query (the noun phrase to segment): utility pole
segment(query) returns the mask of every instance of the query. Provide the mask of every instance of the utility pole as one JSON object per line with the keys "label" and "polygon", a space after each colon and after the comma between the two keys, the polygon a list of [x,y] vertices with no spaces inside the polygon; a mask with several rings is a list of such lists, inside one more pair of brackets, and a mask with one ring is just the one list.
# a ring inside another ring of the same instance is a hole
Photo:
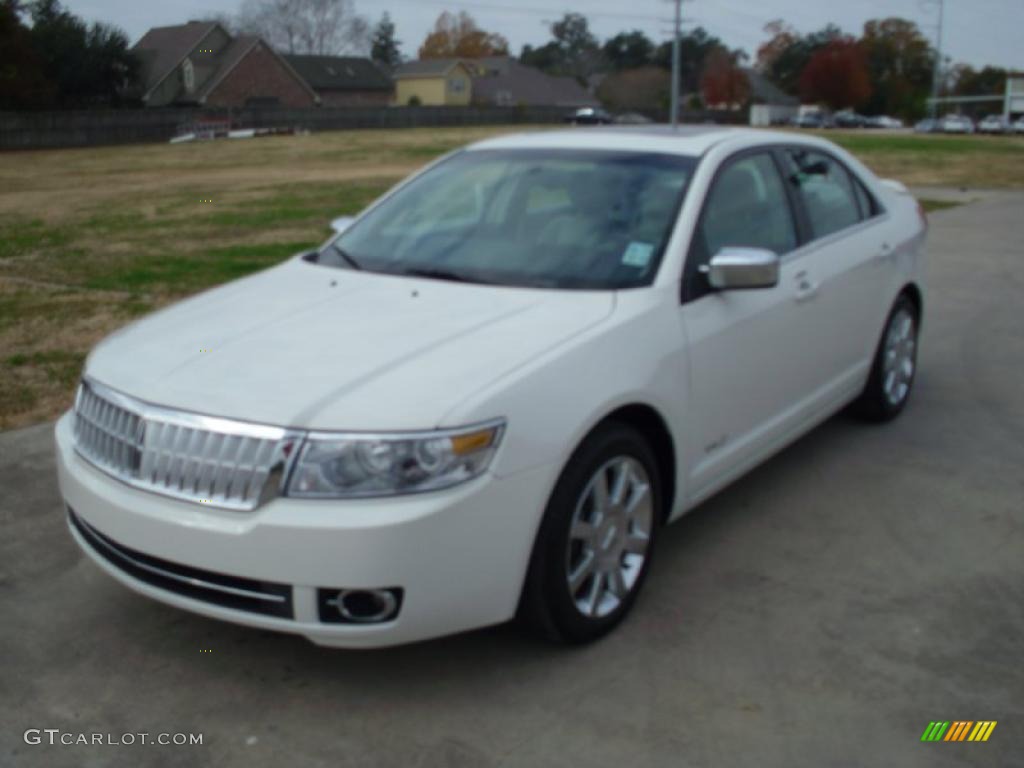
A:
{"label": "utility pole", "polygon": [[671,95],[671,124],[674,129],[678,127],[679,115],[680,69],[681,65],[680,57],[681,15],[681,8],[682,0],[674,0],[674,14],[672,60]]}
{"label": "utility pole", "polygon": [[934,0],[938,5],[938,18],[936,48],[936,57],[933,74],[932,97],[930,116],[933,120],[937,118],[938,102],[942,77],[942,66],[943,56],[942,52],[943,42],[944,12],[945,0]]}

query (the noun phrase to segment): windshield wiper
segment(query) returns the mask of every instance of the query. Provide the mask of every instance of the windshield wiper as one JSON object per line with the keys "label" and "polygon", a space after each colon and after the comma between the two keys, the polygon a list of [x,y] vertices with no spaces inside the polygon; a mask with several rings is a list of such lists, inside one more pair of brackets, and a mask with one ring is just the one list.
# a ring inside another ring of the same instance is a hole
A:
{"label": "windshield wiper", "polygon": [[335,243],[332,243],[331,246],[334,251],[352,268],[356,270],[362,270],[362,266],[349,254],[343,249]]}
{"label": "windshield wiper", "polygon": [[422,268],[410,268],[402,270],[397,274],[458,282],[487,284],[487,280],[455,271],[442,268],[435,268],[426,267]]}

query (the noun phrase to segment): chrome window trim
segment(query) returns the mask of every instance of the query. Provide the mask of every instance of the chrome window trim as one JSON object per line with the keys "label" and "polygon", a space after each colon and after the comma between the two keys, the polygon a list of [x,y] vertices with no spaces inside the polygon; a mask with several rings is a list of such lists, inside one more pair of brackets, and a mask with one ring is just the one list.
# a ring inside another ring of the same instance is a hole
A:
{"label": "chrome window trim", "polygon": [[827,247],[849,237],[857,234],[874,226],[881,225],[891,219],[891,214],[887,211],[861,221],[817,239],[810,240],[797,248],[788,252],[780,257],[781,263],[785,264],[815,253],[820,249]]}

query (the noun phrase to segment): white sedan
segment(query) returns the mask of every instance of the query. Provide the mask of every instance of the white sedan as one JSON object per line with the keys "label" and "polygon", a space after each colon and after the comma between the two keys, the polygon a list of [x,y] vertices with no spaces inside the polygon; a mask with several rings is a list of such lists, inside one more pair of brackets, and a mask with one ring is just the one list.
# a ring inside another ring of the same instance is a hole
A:
{"label": "white sedan", "polygon": [[913,385],[924,292],[921,267],[927,222],[919,206],[899,183],[880,181],[856,159],[825,139],[705,126],[676,132],[661,127],[556,131],[487,140],[447,156],[392,190],[355,219],[335,221],[336,234],[321,248],[144,318],[103,341],[89,356],[74,408],[56,424],[59,480],[73,537],[96,563],[128,587],[171,605],[241,624],[301,634],[324,646],[367,647],[408,642],[521,617],[549,637],[579,643],[602,636],[628,613],[651,565],[659,529],[851,402],[871,420],[890,420],[905,407]]}

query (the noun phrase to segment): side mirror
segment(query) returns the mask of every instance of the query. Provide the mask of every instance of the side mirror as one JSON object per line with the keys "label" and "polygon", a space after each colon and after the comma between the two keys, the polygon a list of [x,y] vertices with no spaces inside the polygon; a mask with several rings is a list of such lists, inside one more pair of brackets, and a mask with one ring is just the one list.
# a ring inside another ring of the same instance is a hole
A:
{"label": "side mirror", "polygon": [[335,234],[340,234],[347,230],[355,220],[355,217],[349,216],[342,216],[331,220],[331,227]]}
{"label": "side mirror", "polygon": [[768,249],[732,247],[726,247],[713,256],[709,264],[701,267],[700,271],[706,275],[710,285],[717,290],[729,290],[771,288],[779,284],[780,260],[778,255]]}

